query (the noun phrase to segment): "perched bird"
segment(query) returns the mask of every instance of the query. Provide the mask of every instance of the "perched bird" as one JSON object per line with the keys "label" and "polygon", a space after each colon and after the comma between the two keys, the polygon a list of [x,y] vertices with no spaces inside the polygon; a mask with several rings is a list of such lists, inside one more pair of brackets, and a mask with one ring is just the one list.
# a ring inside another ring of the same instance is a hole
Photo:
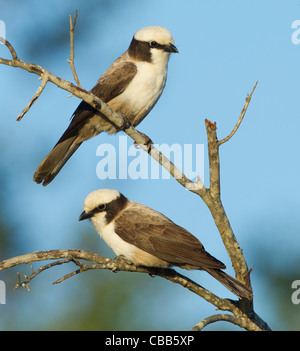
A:
{"label": "perched bird", "polygon": [[[171,53],[178,53],[172,35],[166,28],[159,26],[148,26],[136,32],[127,51],[116,60],[99,79],[91,91],[110,106],[113,110],[124,115],[133,126],[137,126],[147,115],[154,106],[161,95],[166,82],[168,61]],[[104,131],[113,134],[119,131],[118,127],[109,122],[107,118],[83,100],[74,112],[70,124],[53,149],[40,164],[37,168],[33,178],[35,182],[41,183],[45,186],[51,182],[82,142],[91,138]]]}
{"label": "perched bird", "polygon": [[243,284],[222,271],[226,266],[207,252],[200,241],[185,229],[179,226],[162,214],[142,204],[129,200],[117,190],[107,189],[101,189],[93,192],[88,195],[85,200],[83,210],[78,221],[89,219],[99,234],[117,256],[122,256],[129,261],[138,266],[157,267],[168,268],[166,267],[177,266],[184,269],[197,269],[206,271],[235,294],[240,297],[250,298],[253,292]]}

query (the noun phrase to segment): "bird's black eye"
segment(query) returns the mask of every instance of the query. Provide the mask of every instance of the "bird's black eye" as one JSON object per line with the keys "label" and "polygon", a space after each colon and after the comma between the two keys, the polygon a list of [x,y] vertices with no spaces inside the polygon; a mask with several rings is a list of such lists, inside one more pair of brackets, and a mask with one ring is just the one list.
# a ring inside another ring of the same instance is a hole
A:
{"label": "bird's black eye", "polygon": [[159,44],[155,41],[150,41],[149,43],[150,47],[155,48],[157,48]]}
{"label": "bird's black eye", "polygon": [[106,206],[106,204],[102,204],[98,206],[97,207],[97,211],[100,211],[98,212],[105,210]]}

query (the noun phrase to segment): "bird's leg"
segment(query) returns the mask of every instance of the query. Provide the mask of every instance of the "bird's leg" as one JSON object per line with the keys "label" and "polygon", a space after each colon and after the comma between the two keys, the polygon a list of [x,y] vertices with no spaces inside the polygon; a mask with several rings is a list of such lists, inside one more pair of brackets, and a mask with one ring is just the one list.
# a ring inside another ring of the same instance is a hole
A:
{"label": "bird's leg", "polygon": [[132,265],[132,262],[125,258],[125,256],[121,255],[117,256],[116,257],[116,258],[111,261],[112,265],[111,272],[112,272],[116,273],[118,270],[120,265],[125,264]]}
{"label": "bird's leg", "polygon": [[[150,153],[153,143],[154,144],[153,142],[148,136],[141,132],[139,132],[144,138],[145,139],[145,143],[144,144],[147,148],[147,152]],[[139,144],[135,142],[134,141],[134,145],[137,149],[139,148]]]}
{"label": "bird's leg", "polygon": [[121,114],[123,117],[123,122],[122,126],[117,129],[124,131],[132,126],[131,124],[125,115],[121,113]]}

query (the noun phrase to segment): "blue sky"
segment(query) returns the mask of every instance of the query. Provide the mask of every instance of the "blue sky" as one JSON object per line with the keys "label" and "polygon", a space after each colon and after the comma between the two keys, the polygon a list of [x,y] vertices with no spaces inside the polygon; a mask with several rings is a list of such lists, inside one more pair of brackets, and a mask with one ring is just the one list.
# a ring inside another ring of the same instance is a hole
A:
{"label": "blue sky", "polygon": [[[299,258],[299,176],[298,137],[300,128],[299,109],[299,67],[300,45],[292,43],[292,23],[300,18],[300,2],[296,1],[186,1],[154,0],[148,1],[126,0],[120,7],[117,0],[109,13],[106,9],[93,11],[92,2],[66,1],[49,1],[46,8],[42,2],[30,0],[26,3],[17,0],[1,3],[0,20],[5,21],[7,38],[14,46],[21,59],[38,64],[65,79],[73,80],[67,61],[69,54],[69,44],[48,45],[49,33],[58,22],[61,26],[60,32],[68,36],[68,16],[78,10],[79,15],[75,36],[75,62],[81,84],[89,90],[114,59],[126,50],[134,32],[145,26],[158,24],[167,27],[171,31],[180,54],[171,56],[166,88],[159,102],[138,128],[158,144],[204,144],[205,156],[207,151],[204,118],[216,121],[219,139],[225,137],[235,125],[248,93],[259,82],[244,120],[236,135],[220,148],[222,200],[232,226],[245,255],[249,267],[255,266],[252,276],[256,312],[272,326],[280,330],[282,326],[272,302],[272,291],[277,288],[266,285],[260,272],[264,263],[260,253],[268,252],[275,267],[289,267]],[[116,188],[131,199],[145,204],[163,213],[198,237],[209,252],[224,262],[232,275],[231,264],[209,212],[199,197],[188,192],[172,179],[146,180],[99,180],[95,174],[100,157],[95,155],[97,147],[104,142],[118,147],[119,136],[100,135],[81,146],[54,181],[45,188],[32,182],[32,177],[37,165],[52,148],[69,123],[69,119],[79,102],[77,98],[67,98],[69,94],[49,84],[22,122],[16,122],[16,118],[34,94],[39,84],[37,77],[19,69],[0,65],[0,84],[2,136],[0,141],[2,166],[10,178],[6,188],[8,213],[14,213],[14,221],[20,233],[17,254],[56,248],[74,248],[82,241],[78,234],[91,225],[77,222],[86,194],[98,188]],[[196,312],[194,306],[203,304],[183,289],[176,289],[171,300],[180,301],[179,314],[184,313],[185,324],[172,324],[170,328],[188,328],[215,311],[205,303]],[[220,294],[228,293],[204,273],[190,272],[189,276]],[[89,16],[88,29],[80,25],[81,16]],[[208,185],[208,165],[206,155],[204,162],[205,184]],[[9,57],[8,50],[0,44],[0,57]],[[169,314],[172,307],[164,302],[163,313]],[[41,45],[34,46],[36,39],[45,37]],[[20,321],[20,329],[27,327]],[[271,300],[266,305],[266,295]],[[38,313],[38,305],[32,314]],[[56,19],[65,17],[65,22]],[[128,147],[133,143],[128,139]]]}

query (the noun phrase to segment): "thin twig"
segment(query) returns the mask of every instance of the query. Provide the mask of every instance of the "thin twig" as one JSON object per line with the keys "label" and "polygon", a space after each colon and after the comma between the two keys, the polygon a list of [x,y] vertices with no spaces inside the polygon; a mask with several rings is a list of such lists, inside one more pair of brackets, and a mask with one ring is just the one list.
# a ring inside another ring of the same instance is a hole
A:
{"label": "thin twig", "polygon": [[[81,268],[77,270],[67,274],[68,275],[63,276],[62,278],[58,279],[52,283],[53,285],[58,284],[67,279],[77,274],[82,272],[85,266],[88,266],[81,263],[81,262],[73,257],[71,257],[71,261]],[[94,265],[88,265],[91,266],[96,266]]]}
{"label": "thin twig", "polygon": [[0,37],[0,41],[4,44],[6,45],[10,52],[12,56],[13,61],[14,60],[18,60],[18,58],[15,50],[11,44],[8,42],[10,41],[8,41],[2,37]]}
{"label": "thin twig", "polygon": [[73,22],[72,21],[72,17],[73,16],[69,15],[70,29],[70,58],[68,61],[69,65],[70,64],[73,75],[74,78],[77,85],[77,86],[81,88],[81,85],[78,76],[76,72],[74,61],[74,31],[78,14],[76,10]]}
{"label": "thin twig", "polygon": [[58,261],[52,262],[39,268],[38,270],[34,271],[31,272],[33,273],[29,276],[24,275],[26,279],[24,282],[20,283],[20,279],[18,275],[18,281],[15,288],[16,289],[22,286],[26,287],[28,290],[29,284],[29,282],[39,274],[47,269],[51,268],[52,267],[73,261],[73,258],[71,257]]}
{"label": "thin twig", "polygon": [[235,134],[241,123],[244,117],[252,97],[252,95],[258,83],[259,82],[256,82],[253,88],[251,93],[246,98],[246,102],[242,110],[237,123],[231,133],[225,138],[219,141],[218,142],[218,146],[226,142]]}
{"label": "thin twig", "polygon": [[41,84],[37,90],[35,94],[28,104],[23,110],[20,114],[17,119],[17,121],[21,121],[21,120],[23,117],[29,110],[33,104],[39,97],[43,91],[48,81],[47,75],[46,75],[42,77],[42,81]]}
{"label": "thin twig", "polygon": [[213,323],[220,321],[226,321],[231,323],[237,325],[242,328],[247,328],[247,323],[244,319],[236,317],[232,315],[226,314],[215,314],[217,315],[213,315],[204,319],[191,329],[191,331],[200,331],[205,327],[210,324]]}

